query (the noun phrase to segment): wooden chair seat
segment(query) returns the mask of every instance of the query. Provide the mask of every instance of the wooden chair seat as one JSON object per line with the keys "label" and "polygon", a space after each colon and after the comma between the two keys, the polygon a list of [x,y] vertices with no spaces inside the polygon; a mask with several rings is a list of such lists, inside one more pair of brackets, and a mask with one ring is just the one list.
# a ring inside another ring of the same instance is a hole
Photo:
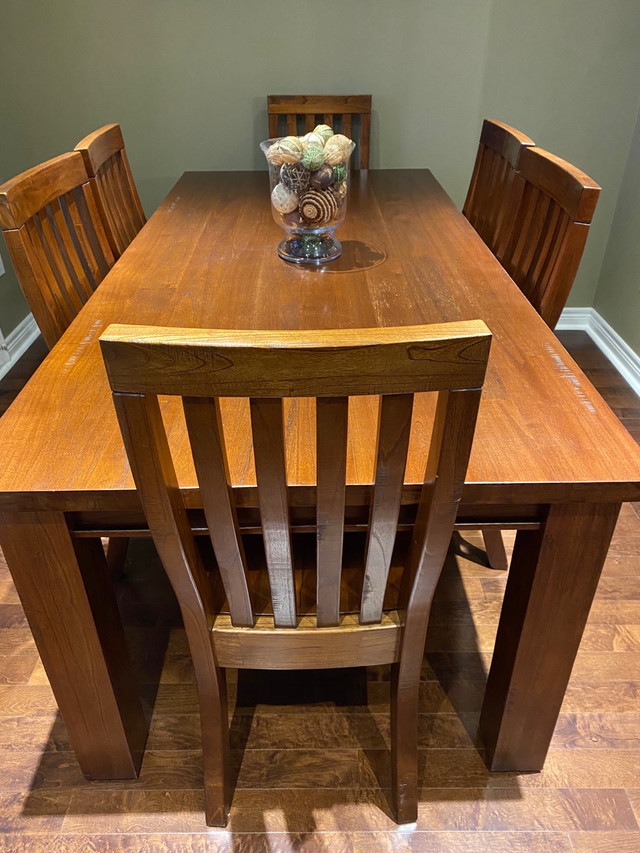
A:
{"label": "wooden chair seat", "polygon": [[[430,326],[350,330],[347,342],[343,330],[281,331],[231,331],[112,326],[99,338],[126,450],[152,536],[180,604],[198,684],[203,742],[206,823],[225,826],[231,799],[225,667],[277,669],[331,668],[391,664],[391,724],[393,789],[398,823],[413,822],[417,816],[417,756],[418,690],[430,606],[450,542],[469,457],[491,337],[483,322],[471,322]],[[284,398],[315,397],[317,469],[314,535],[292,533],[285,455]],[[344,535],[349,397],[381,394],[378,422],[371,427],[376,449],[376,464],[365,535]],[[243,536],[229,472],[220,397],[249,397],[261,535]],[[181,396],[210,542],[198,547],[178,484],[157,395]],[[436,412],[416,520],[408,536],[397,536],[415,393],[437,392]],[[211,547],[217,568],[208,568],[201,552]]]}
{"label": "wooden chair seat", "polygon": [[104,209],[108,226],[108,233],[114,253],[118,257],[122,254],[146,222],[146,217],[135,184],[127,156],[120,126],[116,124],[109,124],[93,132],[78,143],[74,150],[80,152],[84,160],[86,168]]}
{"label": "wooden chair seat", "polygon": [[269,95],[267,99],[269,132],[269,137],[273,138],[286,135],[302,135],[313,130],[319,124],[326,124],[333,128],[336,133],[341,133],[350,138],[355,138],[356,144],[357,162],[354,168],[361,169],[369,169],[371,117],[371,95]]}

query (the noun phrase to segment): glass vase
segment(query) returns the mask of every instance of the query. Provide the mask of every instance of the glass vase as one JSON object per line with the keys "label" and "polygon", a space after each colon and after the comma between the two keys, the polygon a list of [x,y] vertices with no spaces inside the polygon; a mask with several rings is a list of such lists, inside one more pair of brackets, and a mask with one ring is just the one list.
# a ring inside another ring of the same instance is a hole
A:
{"label": "glass vase", "polygon": [[334,235],[335,228],[345,219],[350,175],[350,156],[356,144],[342,136],[336,136],[330,145],[330,139],[317,141],[317,135],[312,133],[302,137],[283,137],[265,140],[259,144],[268,161],[272,213],[276,223],[284,229],[285,235],[277,250],[280,257],[291,263],[319,265],[330,261],[340,256],[343,248]]}

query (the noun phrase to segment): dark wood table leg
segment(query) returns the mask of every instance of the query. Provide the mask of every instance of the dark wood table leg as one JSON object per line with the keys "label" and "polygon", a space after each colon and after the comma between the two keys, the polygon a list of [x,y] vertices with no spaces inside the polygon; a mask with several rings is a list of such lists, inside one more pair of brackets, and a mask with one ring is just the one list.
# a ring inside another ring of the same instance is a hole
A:
{"label": "dark wood table leg", "polygon": [[620,508],[619,504],[575,504],[549,506],[547,518],[538,531],[518,531],[480,721],[480,733],[487,750],[487,763],[492,771],[540,771],[543,766]]}
{"label": "dark wood table leg", "polygon": [[147,727],[102,546],[99,539],[73,540],[63,514],[58,512],[0,513],[0,542],[82,771],[90,779],[136,778],[139,770],[147,734]]}

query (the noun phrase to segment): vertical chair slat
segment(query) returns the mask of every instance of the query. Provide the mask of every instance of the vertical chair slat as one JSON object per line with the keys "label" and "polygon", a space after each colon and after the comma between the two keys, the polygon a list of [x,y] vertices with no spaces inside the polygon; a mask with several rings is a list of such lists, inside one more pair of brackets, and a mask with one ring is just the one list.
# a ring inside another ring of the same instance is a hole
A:
{"label": "vertical chair slat", "polygon": [[105,206],[109,209],[116,228],[119,244],[119,251],[122,253],[132,238],[129,233],[126,224],[126,218],[123,213],[121,201],[119,197],[118,186],[118,178],[113,174],[114,166],[114,157],[112,157],[101,168],[99,177],[101,186],[104,192]]}
{"label": "vertical chair slat", "polygon": [[342,114],[342,134],[351,139],[352,135],[352,116],[349,114]]}
{"label": "vertical chair slat", "polygon": [[127,246],[127,236],[123,228],[112,194],[111,187],[105,172],[103,172],[94,179],[98,193],[102,199],[106,218],[109,226],[111,238],[118,258]]}
{"label": "vertical chair slat", "polygon": [[543,240],[545,230],[552,215],[553,205],[548,197],[541,196],[533,209],[527,232],[527,238],[524,243],[519,265],[521,276],[521,288],[528,297],[533,287],[533,279],[532,274],[540,245]]}
{"label": "vertical chair slat", "polygon": [[77,289],[83,303],[91,296],[101,278],[97,269],[89,261],[91,255],[86,252],[78,236],[71,213],[70,206],[75,204],[72,196],[64,195],[57,200],[55,214],[59,234],[64,241],[69,258],[73,266]]}
{"label": "vertical chair slat", "polygon": [[544,217],[541,227],[537,229],[537,222],[532,230],[530,260],[526,274],[525,282],[521,288],[530,300],[536,288],[544,277],[545,271],[553,262],[552,257],[561,241],[562,222],[558,206],[553,203],[551,199],[546,198],[538,207],[538,221]]}
{"label": "vertical chair slat", "polygon": [[117,154],[112,157],[112,166],[111,177],[114,183],[113,192],[121,220],[129,242],[131,242],[136,235],[140,227],[136,222],[136,214],[131,204],[129,196],[129,189],[127,179],[121,157]]}
{"label": "vertical chair slat", "polygon": [[413,398],[411,394],[383,395],[380,406],[376,458],[376,468],[365,560],[365,570],[361,605],[360,622],[363,624],[380,621],[385,590],[395,539],[397,524],[400,508],[410,433]]}
{"label": "vertical chair slat", "polygon": [[296,114],[290,114],[286,116],[286,123],[287,135],[297,135],[297,118]]}
{"label": "vertical chair slat", "polygon": [[[94,290],[113,264],[115,256],[111,250],[105,253],[101,250],[101,245],[92,227],[91,219],[92,214],[86,204],[82,186],[65,195],[63,210],[66,222],[77,250],[89,270],[85,275],[91,292]],[[103,215],[97,212],[98,208],[92,208],[96,216]],[[105,219],[105,228],[107,224]]]}
{"label": "vertical chair slat", "polygon": [[233,626],[252,627],[255,621],[247,580],[247,565],[232,492],[219,403],[218,399],[200,398],[184,398],[183,402],[186,421],[206,519],[212,544],[225,590]]}
{"label": "vertical chair slat", "polygon": [[317,123],[315,119],[315,115],[309,113],[304,116],[304,120],[305,132],[312,132]]}
{"label": "vertical chair slat", "polygon": [[360,130],[359,153],[359,169],[369,169],[370,151],[371,119],[371,113],[362,113],[360,116]]}
{"label": "vertical chair slat", "polygon": [[123,183],[127,188],[130,201],[131,219],[138,232],[146,222],[146,217],[136,188],[133,179],[133,177],[126,150],[123,148],[120,152],[120,164],[123,174]]}
{"label": "vertical chair slat", "polygon": [[55,243],[57,254],[60,264],[60,271],[65,277],[68,287],[72,288],[79,300],[81,305],[85,303],[93,289],[85,290],[83,284],[86,280],[82,266],[78,264],[76,269],[76,261],[75,252],[67,233],[66,223],[60,207],[60,199],[54,199],[44,210],[50,230],[50,235]]}
{"label": "vertical chair slat", "polygon": [[82,303],[66,271],[58,250],[53,231],[45,209],[34,216],[32,220],[34,228],[33,235],[37,237],[38,248],[46,260],[47,270],[50,274],[50,289],[56,300],[67,305],[70,316],[74,317],[82,308]]}
{"label": "vertical chair slat", "polygon": [[316,409],[317,433],[317,625],[330,626],[339,624],[341,572],[344,529],[348,411],[348,397],[317,398]]}
{"label": "vertical chair slat", "polygon": [[[97,205],[88,183],[73,189],[72,194],[80,220],[82,226],[81,231],[89,245],[99,273],[96,277],[96,285],[104,278],[115,262],[115,258],[110,247],[105,231],[106,223],[102,209]],[[95,223],[100,223],[100,227],[96,227]]]}
{"label": "vertical chair slat", "polygon": [[280,627],[297,627],[297,615],[287,488],[282,403],[281,398],[251,398],[250,404],[254,451],[261,521],[267,566],[270,582],[275,626]]}

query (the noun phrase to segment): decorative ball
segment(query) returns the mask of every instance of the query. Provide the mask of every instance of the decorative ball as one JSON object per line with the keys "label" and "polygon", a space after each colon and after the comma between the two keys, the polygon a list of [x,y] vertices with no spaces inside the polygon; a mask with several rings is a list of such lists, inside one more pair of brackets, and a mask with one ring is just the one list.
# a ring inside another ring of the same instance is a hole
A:
{"label": "decorative ball", "polygon": [[318,170],[310,174],[310,182],[311,186],[317,189],[325,189],[331,186],[334,181],[334,170],[329,166],[325,165]]}
{"label": "decorative ball", "polygon": [[341,163],[334,166],[333,169],[333,175],[334,183],[339,184],[346,180],[347,174],[347,169],[346,165]]}
{"label": "decorative ball", "polygon": [[327,140],[325,144],[324,155],[324,159],[326,163],[332,166],[346,161],[350,155],[353,143],[345,136],[341,134],[335,134]]}
{"label": "decorative ball", "polygon": [[322,137],[324,144],[331,136],[335,135],[333,129],[329,126],[325,124],[321,124],[314,127],[313,133],[321,137]]}
{"label": "decorative ball", "polygon": [[316,171],[324,164],[324,152],[322,147],[317,145],[309,145],[304,151],[301,161],[304,167],[310,171]]}
{"label": "decorative ball", "polygon": [[322,225],[331,220],[337,211],[338,206],[336,198],[332,190],[320,190],[310,189],[300,201],[299,211],[302,218],[306,224],[316,227]]}
{"label": "decorative ball", "polygon": [[340,205],[346,197],[347,193],[347,185],[346,180],[342,182],[334,185],[332,189],[334,194]]}
{"label": "decorative ball", "polygon": [[324,138],[320,135],[314,132],[310,132],[301,137],[301,141],[304,148],[313,145],[323,147],[325,142]]}
{"label": "decorative ball", "polygon": [[303,150],[303,146],[299,138],[294,136],[289,136],[278,140],[269,147],[266,154],[268,162],[278,165],[285,163],[292,163],[300,161]]}
{"label": "decorative ball", "polygon": [[271,201],[274,208],[279,212],[284,214],[295,210],[298,206],[299,200],[298,195],[282,183],[278,183],[274,188],[271,195]]}
{"label": "decorative ball", "polygon": [[291,228],[300,228],[304,226],[304,223],[297,208],[295,210],[284,215],[283,214],[283,219],[286,225]]}
{"label": "decorative ball", "polygon": [[280,181],[289,189],[301,196],[308,189],[310,180],[310,172],[300,163],[294,163],[292,164],[285,164],[281,167],[280,174]]}

